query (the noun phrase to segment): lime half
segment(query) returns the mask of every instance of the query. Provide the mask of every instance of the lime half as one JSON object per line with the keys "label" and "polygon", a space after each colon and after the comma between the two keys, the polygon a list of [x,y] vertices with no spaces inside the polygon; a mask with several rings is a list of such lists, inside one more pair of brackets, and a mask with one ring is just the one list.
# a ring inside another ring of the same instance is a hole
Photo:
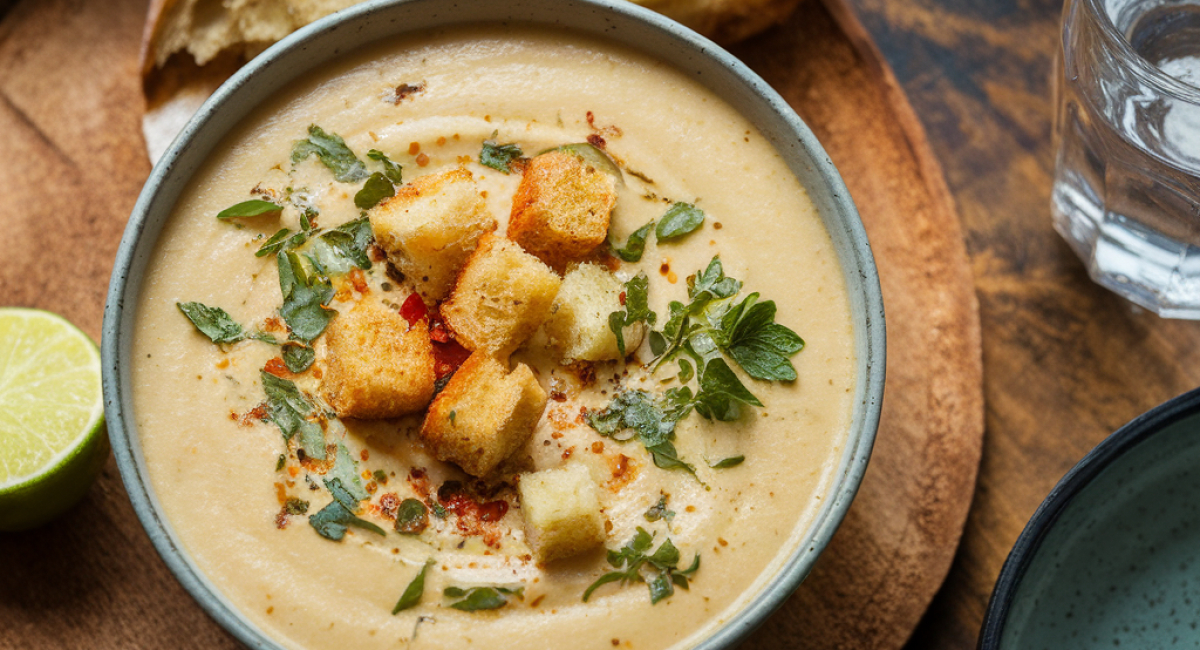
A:
{"label": "lime half", "polygon": [[49,521],[81,499],[106,460],[109,448],[104,426],[99,349],[89,337],[62,317],[39,309],[0,308],[0,530],[25,530]]}

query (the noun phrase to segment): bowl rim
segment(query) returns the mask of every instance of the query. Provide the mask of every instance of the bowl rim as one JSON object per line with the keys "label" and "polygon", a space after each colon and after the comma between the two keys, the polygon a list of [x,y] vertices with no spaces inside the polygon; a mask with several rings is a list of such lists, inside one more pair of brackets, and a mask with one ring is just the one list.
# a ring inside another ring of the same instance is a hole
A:
{"label": "bowl rim", "polygon": [[1200,387],[1172,398],[1136,417],[1111,434],[1091,450],[1063,476],[1036,510],[1018,538],[1003,565],[986,609],[977,647],[983,650],[995,650],[999,648],[1015,596],[1026,573],[1057,521],[1098,476],[1134,448],[1176,423],[1200,414]]}
{"label": "bowl rim", "polygon": [[[571,25],[592,37],[654,56],[713,90],[723,80],[745,94],[745,106],[729,100],[749,120],[752,109],[770,119],[778,133],[758,124],[781,156],[806,160],[804,172],[789,161],[789,166],[805,188],[817,203],[814,186],[828,193],[827,206],[818,206],[821,220],[834,242],[855,319],[856,384],[849,431],[827,494],[808,528],[793,539],[799,541],[756,594],[693,649],[712,650],[735,647],[786,601],[799,586],[844,519],[862,481],[871,454],[881,414],[886,364],[886,328],[878,273],[862,221],[839,173],[813,133],[779,94],[738,59],[699,34],[659,14],[624,0],[553,0],[555,19],[530,14],[526,19],[450,21],[442,25],[517,23],[554,27],[571,11],[591,11],[596,25]],[[248,647],[279,648],[283,646],[247,619],[192,562],[161,510],[146,472],[133,417],[129,363],[133,323],[141,282],[140,270],[177,200],[178,188],[192,177],[198,164],[189,160],[190,144],[222,139],[265,101],[259,77],[275,72],[293,80],[285,64],[299,62],[305,70],[318,68],[342,55],[338,47],[316,64],[302,64],[310,44],[316,50],[342,28],[355,27],[362,33],[369,19],[380,13],[400,14],[401,8],[481,6],[508,9],[551,5],[547,0],[460,0],[450,5],[432,0],[368,0],[302,27],[244,65],[205,102],[153,168],[131,214],[119,247],[105,305],[101,347],[106,419],[118,468],[136,513],[159,555],[184,588],[213,619]],[[666,55],[620,34],[620,29],[645,32],[680,51]],[[214,123],[219,110],[258,93],[239,117]],[[681,62],[694,60],[717,73],[715,82]],[[369,38],[344,49],[351,52],[378,43],[378,38]],[[394,35],[413,33],[406,25],[392,29]],[[159,200],[160,194],[175,191],[175,197]],[[150,243],[143,242],[148,225]],[[210,147],[199,156],[208,158]]]}

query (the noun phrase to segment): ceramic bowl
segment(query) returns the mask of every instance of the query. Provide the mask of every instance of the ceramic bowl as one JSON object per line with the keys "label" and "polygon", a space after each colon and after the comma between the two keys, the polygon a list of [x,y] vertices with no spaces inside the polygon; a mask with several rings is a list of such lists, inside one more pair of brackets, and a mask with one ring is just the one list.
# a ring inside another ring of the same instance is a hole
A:
{"label": "ceramic bowl", "polygon": [[986,615],[979,645],[985,649],[1163,648],[1200,646],[1200,393],[1200,388],[1168,401],[1125,425],[1095,448],[1059,482],[1028,523],[1002,569]]}
{"label": "ceramic bowl", "polygon": [[181,191],[221,139],[261,103],[295,79],[350,50],[402,34],[463,23],[518,22],[575,30],[647,53],[694,76],[754,122],[777,149],[811,196],[835,245],[851,300],[857,359],[857,378],[852,424],[833,483],[811,528],[797,540],[785,564],[766,589],[698,647],[708,650],[733,647],[787,599],[805,577],[843,519],[865,471],[879,419],[885,366],[884,322],[878,278],[862,224],[840,176],[811,132],[777,93],[739,61],[701,36],[659,15],[619,0],[468,0],[451,3],[442,0],[376,1],[356,6],[305,27],[258,56],[221,87],[201,109],[155,167],[135,207],[121,243],[106,304],[102,346],[106,409],[116,460],[136,511],[159,553],[183,585],[209,614],[239,639],[254,648],[279,647],[226,601],[187,555],[161,510],[147,474],[133,411],[129,362],[137,300],[146,263]]}

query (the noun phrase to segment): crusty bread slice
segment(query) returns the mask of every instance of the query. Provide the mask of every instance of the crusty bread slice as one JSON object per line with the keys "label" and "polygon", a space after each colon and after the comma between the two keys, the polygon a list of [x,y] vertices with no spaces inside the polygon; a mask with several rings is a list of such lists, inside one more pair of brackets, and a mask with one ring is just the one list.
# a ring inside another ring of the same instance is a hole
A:
{"label": "crusty bread slice", "polygon": [[441,307],[441,314],[462,345],[473,351],[485,351],[503,359],[534,333],[546,319],[561,283],[557,274],[535,257],[525,252],[516,243],[490,233],[480,238],[477,246],[460,273],[451,296]]}
{"label": "crusty bread slice", "polygon": [[433,400],[419,434],[437,459],[458,464],[468,474],[484,478],[527,442],[542,415],[547,402],[547,396],[528,366],[520,363],[510,372],[505,362],[500,361],[485,353],[475,352],[460,366],[442,391]]}
{"label": "crusty bread slice", "polygon": [[354,307],[332,319],[324,336],[322,391],[326,400],[339,416],[368,419],[395,417],[423,410],[432,397],[435,382],[434,359],[426,321],[422,320],[412,326],[396,312],[381,303],[369,298],[363,298]]}
{"label": "crusty bread slice", "polygon": [[541,563],[572,556],[596,547],[605,540],[604,524],[597,489],[586,467],[582,463],[576,462],[561,467],[521,475],[518,487],[527,542]]}
{"label": "crusty bread slice", "polygon": [[495,229],[498,224],[488,210],[470,171],[460,167],[420,177],[398,188],[395,195],[387,199],[370,211],[369,216],[376,240],[387,253],[393,264],[410,280],[427,303],[432,304],[443,299],[453,286],[458,273],[475,247],[480,236]]}

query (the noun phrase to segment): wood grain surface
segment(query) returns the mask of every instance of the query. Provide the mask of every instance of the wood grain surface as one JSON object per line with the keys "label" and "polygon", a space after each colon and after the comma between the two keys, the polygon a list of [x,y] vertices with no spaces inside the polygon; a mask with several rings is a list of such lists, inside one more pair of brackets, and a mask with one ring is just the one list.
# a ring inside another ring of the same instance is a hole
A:
{"label": "wood grain surface", "polygon": [[[889,356],[883,423],[868,475],[843,527],[801,590],[747,642],[746,648],[899,648],[909,636],[947,572],[971,501],[982,437],[982,376],[978,319],[970,269],[953,204],[914,114],[866,35],[843,6],[831,1],[835,18],[820,3],[810,0],[785,24],[735,49],[803,114],[841,170],[862,213],[877,256],[888,314]],[[113,258],[127,215],[149,170],[140,133],[139,36],[147,5],[142,1],[23,0],[0,18],[0,147],[7,157],[0,165],[0,229],[9,235],[9,255],[0,269],[0,302],[45,308],[63,313],[96,339]],[[61,520],[29,533],[0,535],[0,648],[234,648],[238,645],[195,605],[159,560],[134,515],[111,461],[83,503]]]}

